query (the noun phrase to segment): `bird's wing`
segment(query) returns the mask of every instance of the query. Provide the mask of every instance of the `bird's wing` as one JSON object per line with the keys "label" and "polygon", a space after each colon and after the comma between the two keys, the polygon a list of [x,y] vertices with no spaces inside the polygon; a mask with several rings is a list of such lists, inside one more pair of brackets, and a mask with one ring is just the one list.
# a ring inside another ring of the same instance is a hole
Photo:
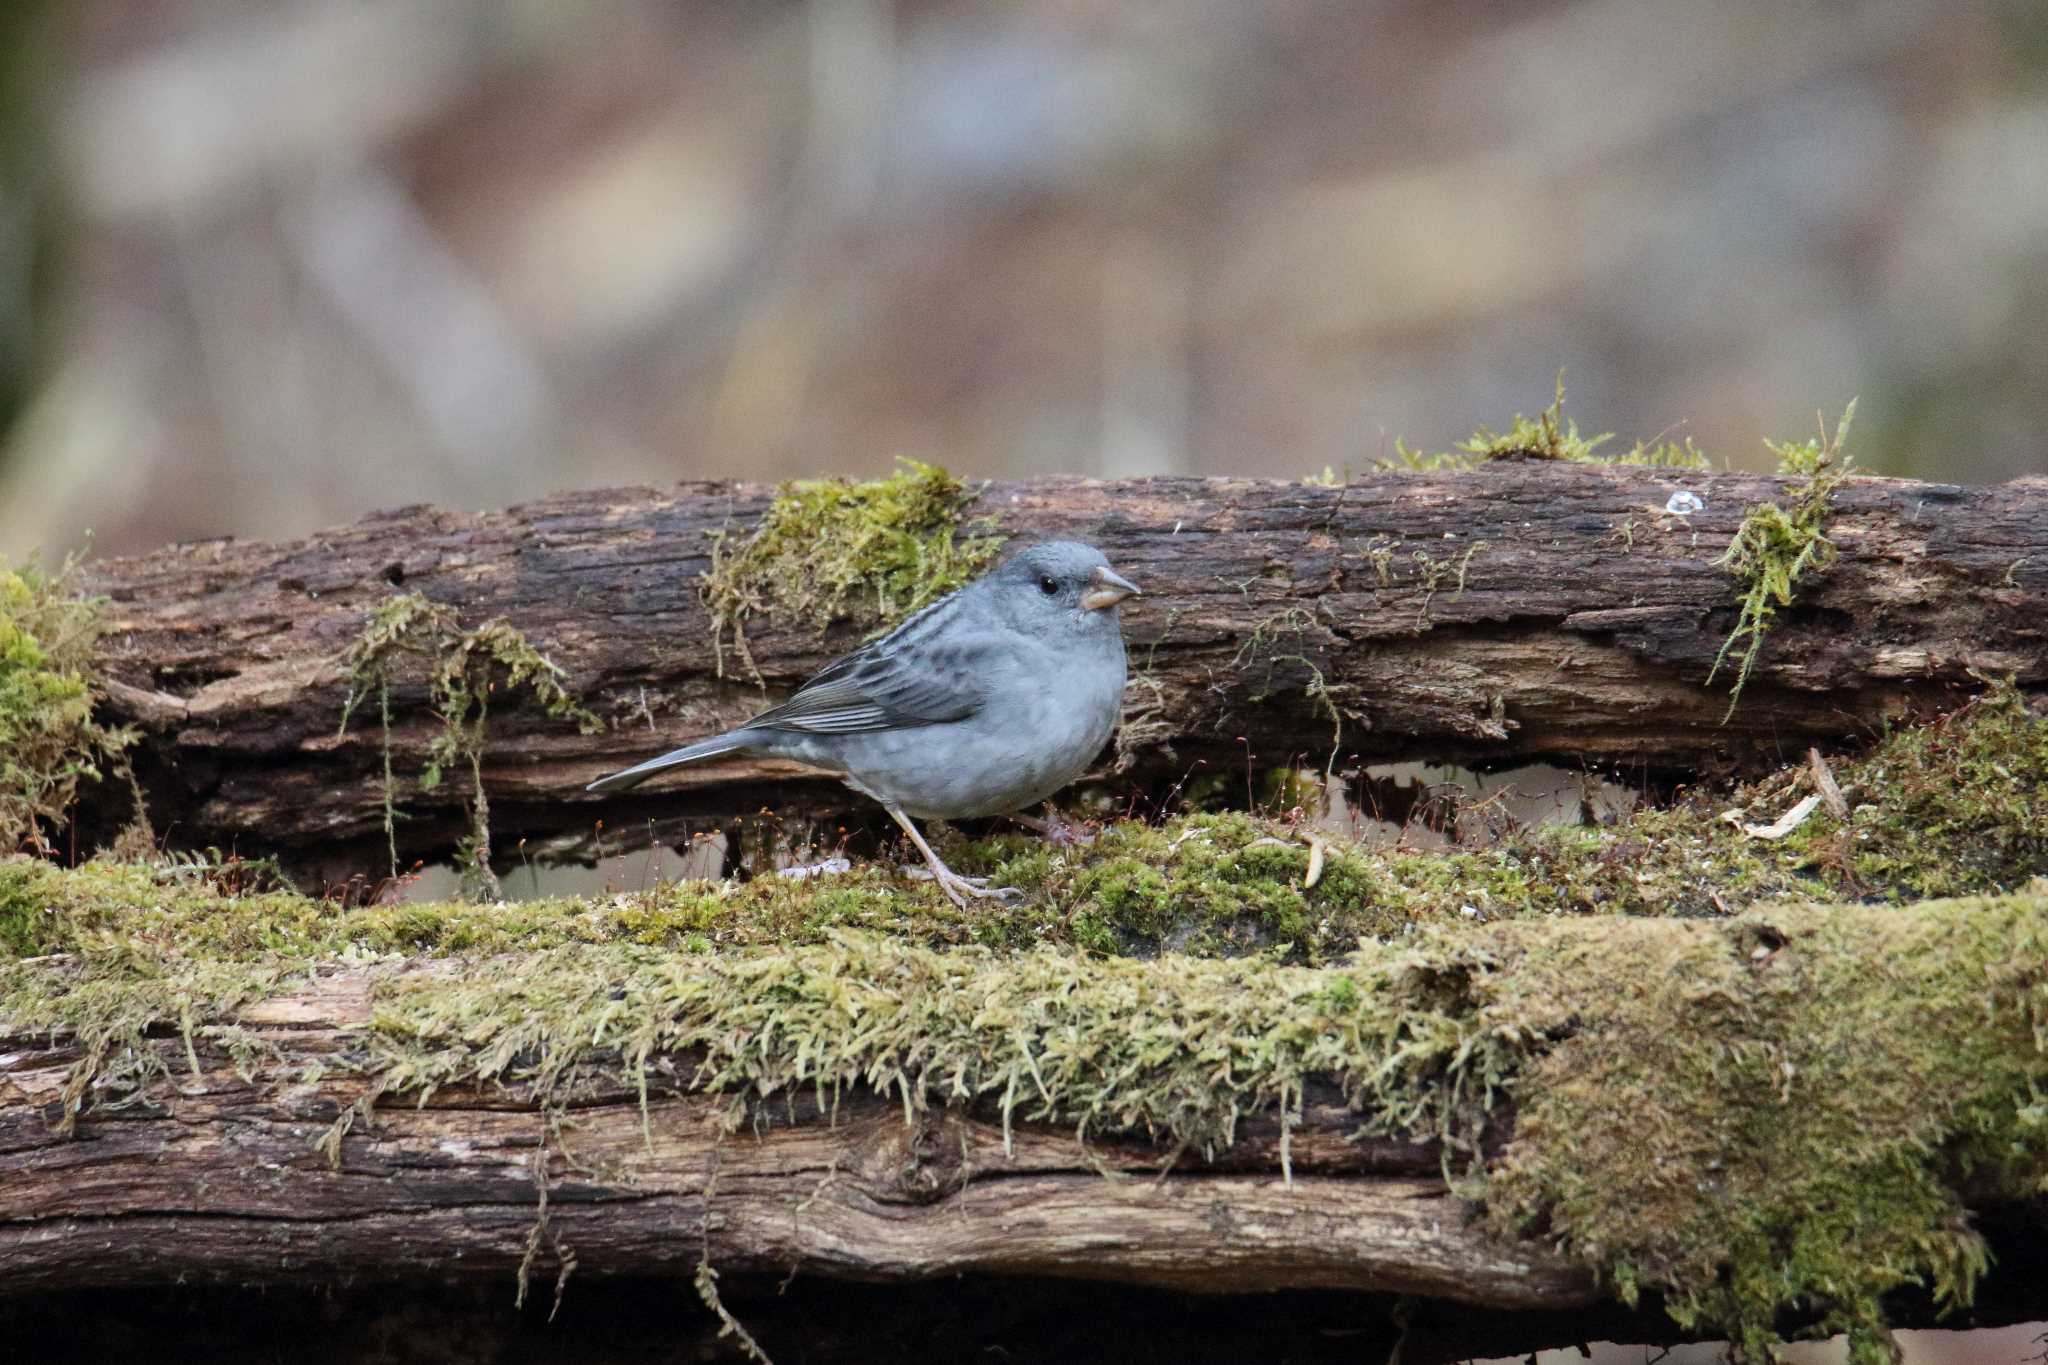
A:
{"label": "bird's wing", "polygon": [[749,721],[746,727],[822,733],[842,733],[915,727],[964,720],[983,707],[988,666],[1005,650],[1001,639],[986,633],[967,635],[951,630],[903,638],[901,630],[827,666],[788,700]]}

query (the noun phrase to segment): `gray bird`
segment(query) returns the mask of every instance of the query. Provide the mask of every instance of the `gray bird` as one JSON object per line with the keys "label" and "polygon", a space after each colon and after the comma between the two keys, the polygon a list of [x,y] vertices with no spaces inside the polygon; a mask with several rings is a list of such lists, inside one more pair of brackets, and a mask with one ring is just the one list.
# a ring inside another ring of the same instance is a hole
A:
{"label": "gray bird", "polygon": [[1039,803],[1078,777],[1111,737],[1127,678],[1118,606],[1140,589],[1112,570],[1102,552],[1083,543],[1051,542],[1027,547],[988,575],[913,614],[889,634],[828,665],[787,700],[733,730],[680,748],[589,784],[590,792],[620,791],[672,767],[733,752],[780,756],[840,774],[848,785],[880,802],[920,850],[945,894],[964,908],[966,897],[1006,894],[948,869],[912,820],[1002,816]]}

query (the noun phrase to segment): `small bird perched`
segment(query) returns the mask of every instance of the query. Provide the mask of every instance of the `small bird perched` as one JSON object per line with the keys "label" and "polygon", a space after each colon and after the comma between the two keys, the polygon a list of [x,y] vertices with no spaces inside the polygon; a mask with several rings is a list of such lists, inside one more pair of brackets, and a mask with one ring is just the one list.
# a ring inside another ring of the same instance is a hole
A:
{"label": "small bird perched", "polygon": [[666,769],[735,751],[787,758],[840,774],[848,785],[880,802],[920,850],[943,892],[964,908],[967,897],[1007,894],[947,869],[913,821],[1007,815],[1042,801],[1081,775],[1114,731],[1127,676],[1118,606],[1140,589],[1112,570],[1099,549],[1068,541],[1029,546],[988,575],[913,614],[891,633],[828,665],[787,700],[733,730],[680,748],[589,784],[590,792],[625,790]]}

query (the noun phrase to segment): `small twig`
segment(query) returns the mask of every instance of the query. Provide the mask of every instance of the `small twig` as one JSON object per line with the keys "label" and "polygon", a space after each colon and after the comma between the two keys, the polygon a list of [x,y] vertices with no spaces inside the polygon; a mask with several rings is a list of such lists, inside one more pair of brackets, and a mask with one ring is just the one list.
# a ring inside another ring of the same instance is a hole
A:
{"label": "small twig", "polygon": [[1810,747],[1808,753],[1809,766],[1817,789],[1828,810],[1838,820],[1847,822],[1851,815],[1850,808],[1833,775],[1830,766],[1817,747]]}
{"label": "small twig", "polygon": [[1746,823],[1739,811],[1725,812],[1722,818],[1734,824],[1750,837],[1771,840],[1781,839],[1791,834],[1821,805],[1822,798],[1818,793],[1804,798],[1770,825]]}

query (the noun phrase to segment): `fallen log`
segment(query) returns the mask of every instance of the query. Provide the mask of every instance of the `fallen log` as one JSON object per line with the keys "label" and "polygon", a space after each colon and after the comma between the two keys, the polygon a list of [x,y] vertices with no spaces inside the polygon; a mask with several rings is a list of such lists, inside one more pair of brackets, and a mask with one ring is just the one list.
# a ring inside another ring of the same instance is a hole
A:
{"label": "fallen log", "polygon": [[400,956],[378,951],[380,917],[301,898],[173,888],[109,920],[87,903],[95,888],[145,885],[149,869],[56,871],[0,863],[0,908],[56,906],[63,953],[0,963],[0,1295],[193,1283],[245,1286],[367,1279],[519,1282],[542,1295],[564,1275],[696,1275],[707,1269],[876,1281],[1051,1276],[1211,1293],[1313,1288],[1378,1291],[1502,1309],[1565,1308],[1643,1289],[1662,1291],[1682,1329],[1726,1331],[1757,1355],[1789,1324],[1880,1341],[1888,1293],[1928,1285],[1937,1310],[1965,1302],[1988,1264],[1979,1214],[1999,1214],[2031,1255],[2048,1149],[2037,1122],[2048,910],[2042,891],[1897,907],[1777,906],[1728,920],[1572,917],[1439,927],[1328,966],[929,947],[864,935],[714,952],[644,936],[657,895],[610,907],[640,932],[563,940],[565,911],[504,927],[525,950],[469,953],[445,927],[475,922],[478,906],[411,905],[406,934],[452,946]]}
{"label": "fallen log", "polygon": [[[1986,489],[1858,477],[1832,488],[1823,528],[1840,559],[1805,574],[1772,623],[1739,704],[1729,713],[1732,666],[1705,682],[1739,621],[1740,583],[1716,563],[1752,508],[1798,497],[1799,481],[1699,471],[1521,461],[1453,473],[1371,473],[1338,486],[1178,478],[1115,483],[1064,479],[982,486],[959,514],[1013,540],[1066,535],[1098,542],[1148,593],[1126,609],[1133,671],[1122,738],[1103,770],[1125,789],[1157,791],[1201,768],[1421,758],[1495,764],[1542,758],[1674,775],[1756,765],[1855,734],[1997,674],[2038,686],[2048,674],[2048,486],[2029,480]],[[556,836],[664,812],[842,808],[844,794],[773,760],[725,762],[679,773],[664,793],[611,804],[581,795],[586,781],[628,761],[738,722],[863,636],[868,620],[818,625],[764,610],[743,623],[751,676],[701,596],[706,574],[776,505],[768,488],[693,482],[667,490],[585,491],[484,515],[408,507],[290,544],[203,542],[91,567],[87,587],[109,598],[105,710],[142,731],[135,762],[161,829],[179,844],[302,849],[381,843],[387,753],[406,816],[397,837],[405,851],[446,848],[462,830],[465,782],[420,783],[441,725],[420,670],[391,687],[388,741],[372,704],[341,734],[349,652],[393,595],[416,591],[451,608],[468,627],[498,617],[563,669],[566,688],[604,722],[588,734],[506,697],[494,709],[480,767],[503,851],[517,835]]]}
{"label": "fallen log", "polygon": [[[388,1100],[323,1153],[322,1142],[367,1091],[340,1055],[370,1022],[370,972],[329,975],[308,993],[274,997],[241,1013],[234,1049],[171,1035],[153,1040],[165,1078],[132,1103],[106,1110],[69,1136],[52,1123],[81,1054],[75,1045],[12,1039],[0,1046],[0,1294],[189,1283],[299,1283],[365,1276],[551,1280],[568,1261],[583,1275],[691,1273],[702,1259],[725,1271],[910,1281],[960,1274],[1069,1277],[1210,1292],[1327,1288],[1401,1292],[1506,1308],[1577,1306],[1598,1297],[1590,1275],[1559,1256],[1493,1244],[1441,1181],[1440,1155],[1426,1145],[1356,1140],[1357,1118],[1331,1093],[1308,1105],[1288,1136],[1290,1178],[1282,1178],[1279,1124],[1267,1115],[1213,1162],[1113,1136],[1078,1143],[1071,1131],[950,1107],[907,1118],[903,1104],[860,1093],[821,1108],[809,1094],[737,1110],[732,1095],[670,1094],[647,1102],[615,1087],[584,1087],[545,1111],[531,1087],[466,1087]],[[247,1070],[251,1047],[268,1055],[262,1080]],[[325,1070],[321,1079],[296,1084],[276,1078]]]}

